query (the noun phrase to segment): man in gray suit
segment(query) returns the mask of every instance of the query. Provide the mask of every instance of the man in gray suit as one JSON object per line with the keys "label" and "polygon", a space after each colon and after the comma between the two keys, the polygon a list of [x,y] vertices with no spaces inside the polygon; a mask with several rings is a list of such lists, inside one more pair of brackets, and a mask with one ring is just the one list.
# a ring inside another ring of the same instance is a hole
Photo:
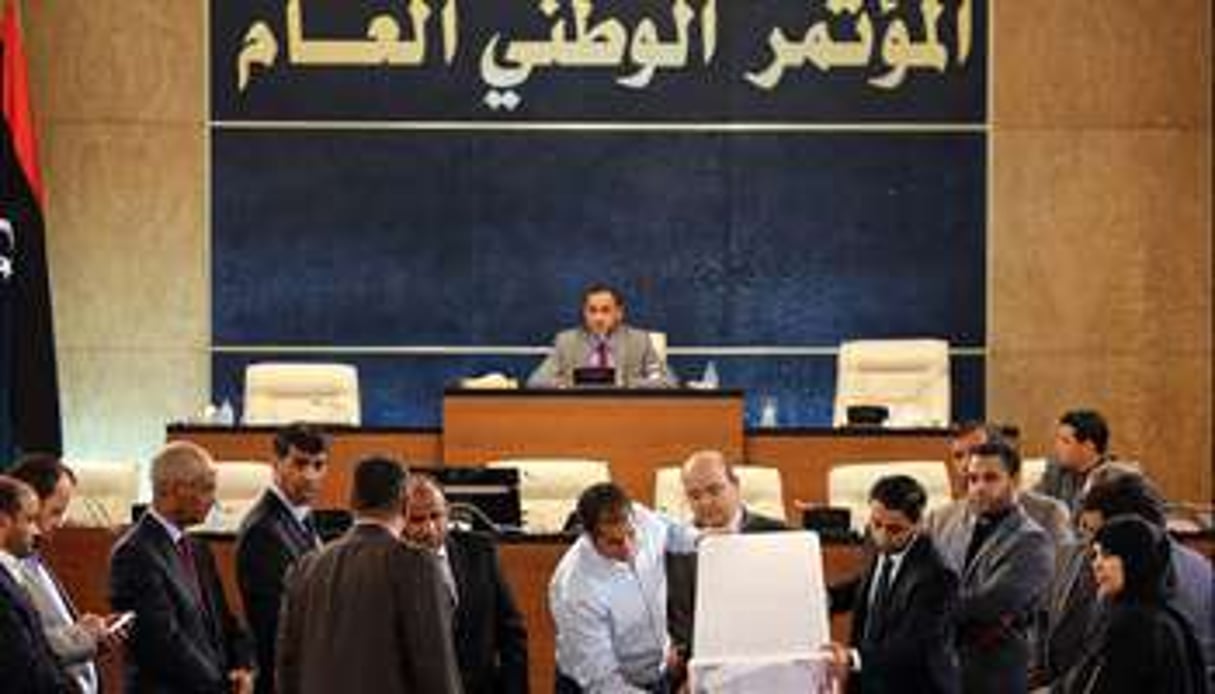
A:
{"label": "man in gray suit", "polygon": [[961,578],[956,619],[963,691],[978,694],[1023,693],[1027,691],[1030,660],[1029,627],[1053,576],[1055,549],[1046,532],[1016,503],[1016,490],[1021,458],[1006,442],[994,441],[972,448],[967,461],[967,499],[934,511],[927,519],[927,529],[943,559]]}
{"label": "man in gray suit", "polygon": [[[1017,502],[1031,518],[1050,534],[1057,550],[1075,539],[1071,515],[1067,506],[1057,499],[1033,490],[1021,490],[1018,478]],[[1001,439],[1016,449],[1018,433],[1014,427],[1004,427],[977,421],[963,422],[954,429],[949,444],[953,470],[965,487],[966,465],[970,448]]]}
{"label": "man in gray suit", "polygon": [[575,385],[575,371],[585,367],[614,368],[616,385],[628,388],[673,387],[676,382],[664,360],[655,350],[648,332],[624,324],[625,304],[622,294],[612,287],[596,284],[583,291],[582,304],[583,323],[580,327],[562,331],[556,336],[552,350],[544,361],[528,378],[528,386],[535,388],[561,388]]}
{"label": "man in gray suit", "polygon": [[[99,678],[94,658],[118,645],[125,636],[125,631],[109,632],[108,626],[114,618],[90,614],[79,614],[69,594],[37,551],[20,560],[24,586],[37,613],[52,651],[82,694],[95,694],[99,689]],[[42,541],[52,540],[56,529],[62,525],[76,484],[74,473],[54,455],[34,453],[23,456],[9,474],[29,485],[39,497],[39,511],[36,521]]]}
{"label": "man in gray suit", "polygon": [[397,461],[374,456],[360,462],[355,470],[351,503],[356,524],[341,539],[300,559],[287,573],[276,650],[276,677],[279,694],[401,694],[417,692],[440,694],[462,691],[451,631],[452,603],[434,555],[400,542],[405,523],[406,471]]}

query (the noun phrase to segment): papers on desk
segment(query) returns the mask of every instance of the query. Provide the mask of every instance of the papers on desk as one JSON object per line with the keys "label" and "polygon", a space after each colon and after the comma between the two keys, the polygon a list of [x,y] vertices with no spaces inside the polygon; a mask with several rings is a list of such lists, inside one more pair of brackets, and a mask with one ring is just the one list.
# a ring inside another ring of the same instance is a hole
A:
{"label": "papers on desk", "polygon": [[472,390],[514,390],[519,388],[519,384],[517,380],[509,377],[501,373],[495,372],[476,377],[462,378],[459,387]]}
{"label": "papers on desk", "polygon": [[694,651],[689,668],[693,692],[830,692],[826,654],[820,649],[830,641],[829,616],[819,536],[810,532],[710,536],[704,539],[699,546]]}

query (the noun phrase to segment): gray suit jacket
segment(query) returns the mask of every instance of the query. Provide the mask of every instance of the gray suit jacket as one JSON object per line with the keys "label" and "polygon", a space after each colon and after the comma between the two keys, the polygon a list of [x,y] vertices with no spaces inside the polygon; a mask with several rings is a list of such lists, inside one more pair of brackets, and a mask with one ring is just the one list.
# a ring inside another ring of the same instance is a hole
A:
{"label": "gray suit jacket", "polygon": [[23,570],[26,574],[25,586],[43,627],[44,632],[54,654],[69,676],[85,694],[97,692],[99,684],[97,671],[92,661],[97,652],[97,644],[91,635],[74,621],[75,606],[49,566],[43,564],[69,614],[64,616],[54,605],[54,596],[48,594],[32,571],[23,566]]}
{"label": "gray suit jacket", "polygon": [[986,540],[969,565],[965,563],[966,553],[977,519],[965,501],[956,501],[929,514],[926,526],[943,559],[961,578],[956,616],[962,671],[963,691],[990,694],[1027,691],[1030,656],[1028,629],[1050,583],[1054,569],[1055,549],[1047,533],[1017,505]]}
{"label": "gray suit jacket", "polygon": [[442,581],[434,555],[404,545],[385,528],[370,524],[356,524],[345,536],[322,549],[311,552],[294,564],[287,574],[276,649],[276,677],[279,694],[355,694],[460,693],[461,686],[451,629],[453,601]]}
{"label": "gray suit jacket", "polygon": [[[622,324],[608,336],[608,341],[611,357],[617,373],[617,385],[625,387],[671,387],[677,384],[667,365],[654,349],[648,332]],[[551,352],[528,379],[528,386],[536,388],[551,387],[567,387],[573,385],[573,373],[576,368],[593,365],[595,342],[590,334],[583,327],[558,332]]]}
{"label": "gray suit jacket", "polygon": [[1025,491],[1018,494],[1018,501],[1028,516],[1050,535],[1057,549],[1076,540],[1071,520],[1071,515],[1066,505],[1057,499],[1034,491]]}

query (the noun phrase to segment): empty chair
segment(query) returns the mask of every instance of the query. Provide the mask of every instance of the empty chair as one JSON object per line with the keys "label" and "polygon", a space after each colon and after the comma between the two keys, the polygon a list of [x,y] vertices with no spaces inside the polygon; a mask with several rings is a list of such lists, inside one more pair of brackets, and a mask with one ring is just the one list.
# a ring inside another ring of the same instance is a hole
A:
{"label": "empty chair", "polygon": [[1024,458],[1021,463],[1020,478],[1020,490],[1030,490],[1039,482],[1045,471],[1048,461],[1044,458]]}
{"label": "empty chair", "polygon": [[851,530],[862,535],[869,519],[869,492],[878,479],[886,476],[900,474],[915,478],[926,490],[928,497],[925,512],[947,504],[952,500],[949,471],[944,461],[894,461],[886,462],[869,461],[862,463],[836,465],[828,472],[828,502],[830,506],[849,509]]}
{"label": "empty chair", "polygon": [[261,363],[248,366],[245,373],[244,423],[248,425],[279,425],[297,421],[324,424],[360,425],[360,401],[357,369],[353,365],[313,363]]}
{"label": "empty chair", "polygon": [[654,351],[660,360],[665,363],[666,361],[668,349],[668,338],[666,332],[649,331],[648,334],[650,343]]}
{"label": "empty chair", "polygon": [[[763,516],[784,521],[787,517],[783,500],[783,488],[779,469],[754,465],[736,465],[733,469],[738,478],[741,499],[745,507]],[[655,477],[655,509],[679,521],[689,521],[692,515],[683,491],[680,466],[670,466],[657,469]]]}
{"label": "empty chair", "polygon": [[66,513],[65,522],[70,525],[86,527],[113,527],[127,524],[130,520],[132,506],[137,500],[140,483],[140,468],[135,461],[76,460],[68,463],[76,478],[76,486]]}
{"label": "empty chair", "polygon": [[584,489],[596,483],[610,481],[609,465],[606,461],[582,459],[546,458],[531,458],[527,459],[507,459],[490,462],[486,467],[497,468],[516,468],[519,472],[519,488],[524,532],[541,534],[562,532],[571,513],[575,510],[578,498]]}
{"label": "empty chair", "polygon": [[216,461],[216,503],[215,508],[204,526],[206,530],[220,532],[236,532],[245,516],[273,480],[273,467],[268,463],[253,461]]}
{"label": "empty chair", "polygon": [[847,423],[847,411],[850,406],[865,405],[884,406],[890,411],[886,425],[891,427],[946,426],[951,422],[949,345],[946,341],[935,339],[901,339],[897,340],[862,340],[846,342],[841,345],[837,362],[837,375],[833,422],[836,427]]}

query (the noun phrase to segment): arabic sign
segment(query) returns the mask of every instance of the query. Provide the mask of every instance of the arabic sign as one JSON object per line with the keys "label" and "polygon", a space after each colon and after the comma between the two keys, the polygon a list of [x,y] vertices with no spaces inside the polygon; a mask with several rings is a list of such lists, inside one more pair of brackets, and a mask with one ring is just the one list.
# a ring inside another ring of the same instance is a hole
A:
{"label": "arabic sign", "polygon": [[216,120],[485,120],[825,122],[922,122],[983,123],[986,117],[986,0],[256,0],[210,3],[212,117]]}

